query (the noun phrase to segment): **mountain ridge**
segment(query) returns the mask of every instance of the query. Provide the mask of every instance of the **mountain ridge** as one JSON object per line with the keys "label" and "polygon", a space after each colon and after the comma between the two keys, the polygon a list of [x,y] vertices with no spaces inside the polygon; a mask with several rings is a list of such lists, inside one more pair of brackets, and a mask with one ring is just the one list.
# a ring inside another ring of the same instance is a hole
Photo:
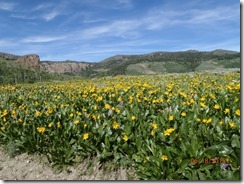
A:
{"label": "mountain ridge", "polygon": [[[163,51],[153,52],[148,54],[134,55],[117,55],[107,58],[90,68],[90,72],[94,76],[94,71],[99,73],[99,71],[103,71],[103,75],[105,76],[109,74],[116,75],[123,75],[127,74],[132,75],[145,74],[145,72],[139,71],[131,72],[131,67],[133,66],[135,67],[139,62],[140,64],[149,62],[150,64],[154,63],[152,67],[157,67],[164,69],[163,71],[155,72],[155,74],[166,73],[171,73],[173,72],[178,73],[195,71],[195,70],[202,62],[210,60],[219,61],[221,60],[225,62],[224,65],[228,65],[228,61],[232,64],[239,68],[240,60],[240,53],[235,51],[217,49],[212,51],[195,51],[197,50],[177,51],[173,52]],[[177,71],[177,67],[181,68]],[[171,67],[169,62],[173,65]],[[234,58],[237,61],[233,61]]]}
{"label": "mountain ridge", "polygon": [[[22,56],[0,52],[0,61],[5,63],[9,68],[14,67],[16,68],[25,67],[29,70],[38,69],[42,72],[53,74],[65,74],[86,77],[97,77],[121,75],[143,75],[152,74],[175,73],[181,73],[197,71],[212,70],[219,70],[231,68],[240,68],[240,52],[220,49],[218,49],[211,51],[199,51],[195,50],[177,51],[159,51],[143,54],[132,55],[122,54],[112,56],[98,62],[75,61],[71,60],[57,61],[41,61],[39,56],[36,54],[31,54]],[[1,69],[0,71],[0,75],[1,77]],[[2,73],[4,73],[3,68]]]}

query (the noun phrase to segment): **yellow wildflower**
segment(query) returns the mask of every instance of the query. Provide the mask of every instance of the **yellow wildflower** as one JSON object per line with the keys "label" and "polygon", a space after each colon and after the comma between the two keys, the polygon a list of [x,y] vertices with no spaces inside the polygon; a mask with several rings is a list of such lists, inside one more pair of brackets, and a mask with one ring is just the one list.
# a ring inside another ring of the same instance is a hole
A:
{"label": "yellow wildflower", "polygon": [[45,127],[37,127],[37,131],[40,133],[44,133],[45,131]]}
{"label": "yellow wildflower", "polygon": [[214,101],[216,98],[214,94],[210,94],[210,96]]}
{"label": "yellow wildflower", "polygon": [[205,101],[205,98],[203,97],[199,99],[201,100],[199,101]]}
{"label": "yellow wildflower", "polygon": [[236,125],[232,122],[228,124],[230,125],[231,129],[232,128]]}
{"label": "yellow wildflower", "polygon": [[136,117],[135,116],[131,116],[131,119],[132,121],[136,119]]}
{"label": "yellow wildflower", "polygon": [[119,128],[119,124],[116,122],[114,122],[112,126],[113,126],[113,129],[118,129]]}
{"label": "yellow wildflower", "polygon": [[77,116],[81,116],[82,114],[82,113],[78,111],[76,112]]}
{"label": "yellow wildflower", "polygon": [[89,134],[87,133],[86,132],[83,136],[84,141],[85,140],[89,138]]}
{"label": "yellow wildflower", "polygon": [[61,126],[60,122],[57,122],[57,127],[60,128]]}
{"label": "yellow wildflower", "polygon": [[35,114],[36,117],[40,116],[41,112],[40,111],[36,111]]}
{"label": "yellow wildflower", "polygon": [[99,96],[96,101],[98,102],[103,100],[104,99],[100,96]]}
{"label": "yellow wildflower", "polygon": [[47,109],[45,113],[47,115],[52,114],[53,110],[51,109]]}
{"label": "yellow wildflower", "polygon": [[156,123],[152,123],[152,125],[150,125],[154,128],[152,129],[157,129],[158,128]]}
{"label": "yellow wildflower", "polygon": [[6,109],[2,112],[4,113],[0,116],[2,117],[6,116],[8,113],[7,109]]}
{"label": "yellow wildflower", "polygon": [[13,119],[16,115],[16,111],[14,110],[12,110],[11,115],[11,116]]}
{"label": "yellow wildflower", "polygon": [[204,108],[206,107],[205,103],[202,103],[201,101],[200,105],[203,109]]}
{"label": "yellow wildflower", "polygon": [[210,117],[206,122],[206,124],[208,124],[212,122],[212,119]]}
{"label": "yellow wildflower", "polygon": [[236,115],[239,116],[240,116],[240,109],[237,109],[235,112]]}
{"label": "yellow wildflower", "polygon": [[182,112],[181,115],[183,117],[185,117],[186,116],[186,112]]}
{"label": "yellow wildflower", "polygon": [[173,114],[172,116],[171,114],[168,119],[170,120],[168,121],[172,121],[174,118]]}
{"label": "yellow wildflower", "polygon": [[224,112],[226,114],[230,112],[230,109],[226,108]]}
{"label": "yellow wildflower", "polygon": [[49,129],[50,128],[54,125],[53,124],[52,122],[48,124]]}
{"label": "yellow wildflower", "polygon": [[76,126],[79,122],[79,120],[75,120],[74,123]]}
{"label": "yellow wildflower", "polygon": [[191,99],[190,102],[191,105],[194,104],[195,100],[194,102],[194,99]]}
{"label": "yellow wildflower", "polygon": [[126,135],[124,135],[123,138],[124,141],[128,141],[128,136]]}
{"label": "yellow wildflower", "polygon": [[166,130],[165,129],[164,134],[165,136],[169,136],[175,129],[174,128],[170,128]]}
{"label": "yellow wildflower", "polygon": [[96,110],[97,110],[97,105],[94,105],[93,109]]}
{"label": "yellow wildflower", "polygon": [[161,104],[163,101],[163,99],[161,98],[158,100]]}
{"label": "yellow wildflower", "polygon": [[168,160],[168,159],[167,155],[162,155],[161,159],[162,161],[167,160]]}
{"label": "yellow wildflower", "polygon": [[216,110],[220,109],[220,108],[219,104],[215,104],[214,109],[218,109]]}
{"label": "yellow wildflower", "polygon": [[120,96],[117,100],[118,102],[122,101],[122,98]]}
{"label": "yellow wildflower", "polygon": [[118,115],[120,113],[120,109],[116,108],[115,110]]}
{"label": "yellow wildflower", "polygon": [[109,104],[105,104],[105,109],[110,109],[110,105]]}

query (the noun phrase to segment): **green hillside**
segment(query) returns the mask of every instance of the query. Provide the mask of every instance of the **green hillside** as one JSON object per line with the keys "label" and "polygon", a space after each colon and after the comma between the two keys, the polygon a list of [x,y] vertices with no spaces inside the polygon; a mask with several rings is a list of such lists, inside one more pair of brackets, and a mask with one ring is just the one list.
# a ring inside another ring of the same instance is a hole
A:
{"label": "green hillside", "polygon": [[222,50],[216,50],[208,52],[203,52],[192,50],[187,51],[175,52],[156,52],[148,54],[140,55],[119,55],[111,57],[101,62],[97,63],[90,67],[86,70],[81,70],[81,75],[88,77],[100,76],[131,75],[144,75],[151,74],[174,73],[181,73],[198,71],[213,70],[231,69],[236,68],[240,68],[240,53],[238,52]]}

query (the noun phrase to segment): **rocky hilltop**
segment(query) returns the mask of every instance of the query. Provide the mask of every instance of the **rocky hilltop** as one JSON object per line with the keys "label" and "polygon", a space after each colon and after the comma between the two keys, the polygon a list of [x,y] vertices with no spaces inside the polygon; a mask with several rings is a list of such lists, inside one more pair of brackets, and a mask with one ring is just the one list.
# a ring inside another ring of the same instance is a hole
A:
{"label": "rocky hilltop", "polygon": [[81,70],[85,70],[90,67],[93,66],[93,63],[84,62],[68,61],[70,60],[64,61],[40,61],[40,57],[36,54],[30,54],[22,56],[13,55],[13,54],[4,53],[0,53],[0,60],[11,61],[14,63],[18,63],[19,65],[20,66],[31,69],[39,69],[42,71],[50,73],[65,74],[63,73],[69,74],[73,74],[77,75],[79,74]]}
{"label": "rocky hilltop", "polygon": [[17,58],[16,62],[20,64],[29,68],[40,68],[40,59],[38,55],[34,54],[32,54],[23,56]]}

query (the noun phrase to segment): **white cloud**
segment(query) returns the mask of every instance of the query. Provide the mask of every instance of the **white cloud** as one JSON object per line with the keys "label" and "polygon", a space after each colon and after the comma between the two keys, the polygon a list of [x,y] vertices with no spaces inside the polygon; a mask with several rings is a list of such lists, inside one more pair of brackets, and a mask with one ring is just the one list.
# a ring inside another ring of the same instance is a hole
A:
{"label": "white cloud", "polygon": [[197,25],[208,24],[213,24],[219,21],[225,22],[226,21],[239,21],[235,19],[238,17],[240,12],[236,8],[236,6],[232,6],[226,7],[227,6],[223,6],[221,7],[217,7],[217,8],[201,10],[199,9],[191,9],[179,11],[165,10],[161,8],[152,9],[148,14],[146,18],[145,16],[142,21],[147,25],[147,29],[153,30],[160,29],[171,26],[180,25],[194,25],[199,24]]}
{"label": "white cloud", "polygon": [[135,20],[117,20],[108,24],[94,27],[81,31],[81,34],[83,38],[91,39],[92,38],[96,38],[102,36],[109,36],[114,37],[112,36],[121,37],[131,36],[131,38],[136,37],[138,36],[138,32],[137,29],[141,24],[139,21]]}
{"label": "white cloud", "polygon": [[[226,22],[224,21],[237,21],[233,18],[235,18],[237,13],[233,13],[234,7],[218,7],[213,9],[203,10],[194,9],[178,11],[166,10],[162,10],[161,8],[151,9],[145,16],[138,18],[114,20],[108,23],[101,25],[99,25],[84,29],[81,31],[75,31],[68,37],[72,38],[84,40],[91,39],[95,39],[101,37],[115,37],[128,38],[130,41],[139,37],[143,34],[143,30],[147,29],[150,30],[161,30],[170,27],[180,25],[197,25],[202,26],[202,24],[210,24],[215,23],[218,21]],[[95,21],[101,21],[104,19],[96,19]]]}
{"label": "white cloud", "polygon": [[81,22],[86,23],[94,23],[103,22],[107,20],[105,19],[100,18],[94,19],[96,18],[92,19],[91,18],[89,19],[85,19]]}
{"label": "white cloud", "polygon": [[36,6],[31,9],[31,12],[36,12],[34,13],[38,15],[47,22],[53,20],[55,18],[59,15],[64,14],[65,10],[66,12],[67,5],[67,1],[62,1],[58,3],[57,4],[49,2],[47,3],[43,3]]}
{"label": "white cloud", "polygon": [[11,17],[19,19],[23,19],[27,20],[36,19],[36,17],[34,16],[30,16],[17,14],[13,14],[9,16]]}
{"label": "white cloud", "polygon": [[40,43],[51,42],[61,40],[65,38],[64,36],[36,36],[32,37],[28,37],[21,40],[22,42],[29,43]]}
{"label": "white cloud", "polygon": [[237,21],[236,18],[237,17],[238,17],[240,13],[241,12],[237,10],[239,9],[235,9],[235,6],[232,6],[228,7],[218,7],[214,9],[206,10],[194,10],[190,11],[190,14],[191,18],[190,18],[186,21],[187,23],[198,24],[205,24],[214,23],[218,21]]}
{"label": "white cloud", "polygon": [[[24,19],[28,20],[35,19],[44,19],[45,21],[49,21],[53,19],[59,15],[61,14],[61,10],[58,10],[55,6],[55,4],[48,3],[44,4],[39,4],[39,5],[32,8],[27,12],[27,11],[18,10],[9,16],[15,18],[20,19]],[[1,6],[0,8],[1,10]]]}
{"label": "white cloud", "polygon": [[114,8],[118,9],[125,8],[132,8],[133,6],[132,0],[117,0],[117,4],[118,3]]}
{"label": "white cloud", "polygon": [[12,47],[18,45],[16,41],[4,40],[0,40],[0,48],[4,48],[3,49],[7,47]]}
{"label": "white cloud", "polygon": [[42,15],[43,18],[47,21],[49,21],[53,19],[60,14],[59,13],[59,12],[55,10],[56,11],[52,11],[48,13]]}
{"label": "white cloud", "polygon": [[33,11],[38,11],[52,7],[53,7],[53,4],[49,3],[44,3],[46,4],[40,4],[36,6],[31,10]]}
{"label": "white cloud", "polygon": [[13,9],[16,4],[12,3],[8,3],[0,2],[0,9],[3,10],[9,11],[13,10]]}

